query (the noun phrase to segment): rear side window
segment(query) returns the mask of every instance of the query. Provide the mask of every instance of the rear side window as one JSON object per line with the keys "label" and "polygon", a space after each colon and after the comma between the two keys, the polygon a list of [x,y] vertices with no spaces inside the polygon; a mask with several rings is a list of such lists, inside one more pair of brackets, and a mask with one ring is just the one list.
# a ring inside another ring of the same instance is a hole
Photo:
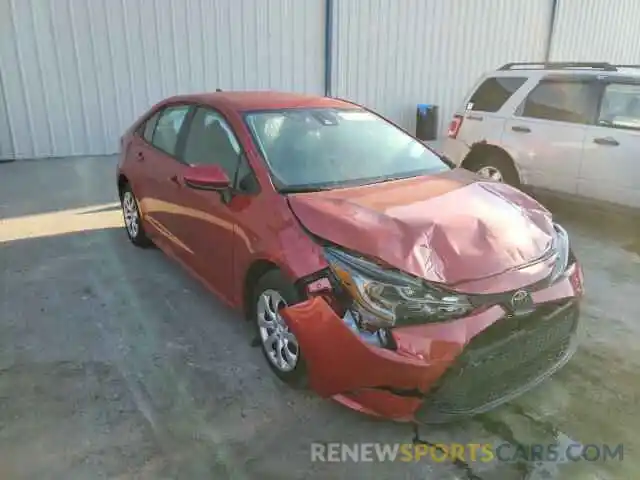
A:
{"label": "rear side window", "polygon": [[497,112],[504,104],[526,81],[527,77],[496,77],[486,79],[478,88],[472,96],[467,105],[467,110],[490,112]]}
{"label": "rear side window", "polygon": [[169,107],[163,110],[160,114],[152,139],[152,144],[156,147],[171,155],[175,155],[179,132],[185,119],[190,107],[187,105],[180,105],[182,106]]}
{"label": "rear side window", "polygon": [[156,112],[152,117],[147,120],[144,126],[143,133],[143,137],[148,143],[152,142],[153,133],[155,129],[160,113]]}
{"label": "rear side window", "polygon": [[585,124],[593,122],[597,105],[598,94],[596,83],[558,81],[543,81],[534,88],[525,100],[522,109],[522,116],[527,117],[574,123]]}

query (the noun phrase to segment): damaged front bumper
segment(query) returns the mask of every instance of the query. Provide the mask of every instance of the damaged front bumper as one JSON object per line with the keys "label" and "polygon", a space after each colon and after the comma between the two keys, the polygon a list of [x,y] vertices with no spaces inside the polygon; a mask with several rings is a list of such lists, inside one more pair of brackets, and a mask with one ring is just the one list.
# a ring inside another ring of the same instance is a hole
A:
{"label": "damaged front bumper", "polygon": [[281,314],[298,340],[306,363],[311,388],[324,397],[331,397],[343,404],[361,412],[396,420],[435,423],[476,414],[490,409],[523,393],[542,381],[567,362],[575,350],[579,298],[582,294],[582,278],[579,265],[575,263],[568,269],[566,277],[551,286],[531,293],[535,310],[523,316],[512,316],[503,305],[494,305],[459,319],[440,323],[428,323],[391,329],[393,349],[377,346],[353,331],[325,300],[318,296],[282,310]]}

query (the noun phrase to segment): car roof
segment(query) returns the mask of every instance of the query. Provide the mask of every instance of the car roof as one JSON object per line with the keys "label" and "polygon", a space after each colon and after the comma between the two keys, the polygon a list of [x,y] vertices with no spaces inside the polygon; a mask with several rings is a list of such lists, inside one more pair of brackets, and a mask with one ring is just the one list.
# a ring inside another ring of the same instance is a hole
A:
{"label": "car roof", "polygon": [[361,108],[352,103],[333,98],[318,96],[284,92],[270,91],[217,91],[195,94],[174,96],[166,100],[166,102],[180,101],[204,104],[212,106],[224,106],[239,111],[274,110],[296,108]]}

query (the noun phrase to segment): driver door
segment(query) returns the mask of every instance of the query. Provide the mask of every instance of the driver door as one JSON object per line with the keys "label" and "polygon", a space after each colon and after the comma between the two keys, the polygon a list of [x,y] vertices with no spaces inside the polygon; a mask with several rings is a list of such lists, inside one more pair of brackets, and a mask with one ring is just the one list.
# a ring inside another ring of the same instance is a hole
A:
{"label": "driver door", "polygon": [[[188,249],[191,254],[189,258],[188,266],[225,300],[232,301],[233,289],[233,279],[234,235],[235,220],[233,212],[229,207],[228,192],[199,190],[188,188],[181,174],[178,179],[180,191],[180,211],[172,219],[172,224],[167,227]],[[220,113],[208,107],[197,107],[186,129],[184,144],[181,156],[183,173],[195,165],[217,164],[224,170],[230,180],[233,180],[240,158],[240,146],[230,126]]]}

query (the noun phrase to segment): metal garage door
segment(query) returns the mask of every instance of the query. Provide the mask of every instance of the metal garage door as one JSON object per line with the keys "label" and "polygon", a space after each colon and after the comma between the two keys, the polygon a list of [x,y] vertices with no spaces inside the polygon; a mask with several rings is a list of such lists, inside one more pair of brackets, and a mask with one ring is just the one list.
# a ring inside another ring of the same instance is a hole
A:
{"label": "metal garage door", "polygon": [[280,89],[322,94],[324,90],[324,0],[162,0],[0,0],[0,158],[21,158],[107,154],[117,152],[119,135],[135,118],[156,101],[173,94],[216,89]]}
{"label": "metal garage door", "polygon": [[410,130],[414,128],[417,103],[434,103],[440,105],[440,132],[444,131],[455,109],[480,75],[509,61],[542,60],[544,56],[552,10],[552,0],[507,1],[503,0],[375,0],[343,1],[337,0],[334,34],[333,94],[353,99],[379,111]]}

